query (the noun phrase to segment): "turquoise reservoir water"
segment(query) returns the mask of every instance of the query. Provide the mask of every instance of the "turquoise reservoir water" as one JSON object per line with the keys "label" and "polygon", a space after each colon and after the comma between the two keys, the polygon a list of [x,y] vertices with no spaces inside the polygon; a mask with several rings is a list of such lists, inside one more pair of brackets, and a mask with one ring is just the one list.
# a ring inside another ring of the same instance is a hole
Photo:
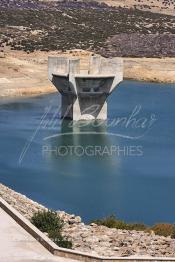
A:
{"label": "turquoise reservoir water", "polygon": [[108,122],[75,123],[59,120],[60,99],[58,93],[34,98],[23,98],[11,101],[3,100],[0,105],[0,182],[45,205],[50,208],[64,210],[81,216],[86,222],[96,218],[100,218],[112,214],[116,214],[118,218],[131,222],[143,222],[149,224],[157,222],[175,222],[175,210],[174,206],[175,192],[175,85],[154,84],[141,82],[124,81],[108,99]]}

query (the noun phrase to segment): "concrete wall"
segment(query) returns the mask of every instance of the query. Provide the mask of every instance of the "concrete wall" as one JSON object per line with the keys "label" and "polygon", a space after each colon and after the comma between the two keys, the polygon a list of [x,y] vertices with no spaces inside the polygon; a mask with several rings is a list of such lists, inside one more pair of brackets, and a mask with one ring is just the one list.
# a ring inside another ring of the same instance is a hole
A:
{"label": "concrete wall", "polygon": [[44,234],[40,231],[16,210],[12,207],[4,200],[0,197],[0,208],[1,208],[8,214],[21,226],[36,239],[46,248],[53,254],[57,256],[62,257],[79,260],[79,261],[86,262],[117,262],[122,261],[124,262],[133,261],[137,262],[142,261],[142,262],[157,261],[175,261],[175,258],[169,257],[166,258],[162,257],[111,257],[107,257],[93,256],[93,255],[77,251],[58,247],[55,243],[54,243]]}

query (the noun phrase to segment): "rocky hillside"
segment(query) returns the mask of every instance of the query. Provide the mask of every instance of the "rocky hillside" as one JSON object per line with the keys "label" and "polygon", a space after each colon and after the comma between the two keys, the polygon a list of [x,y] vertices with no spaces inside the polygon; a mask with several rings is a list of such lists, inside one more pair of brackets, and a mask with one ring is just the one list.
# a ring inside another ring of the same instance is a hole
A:
{"label": "rocky hillside", "polygon": [[[78,49],[91,50],[106,56],[114,55],[117,56],[153,56],[157,57],[168,56],[175,56],[174,33],[175,35],[175,18],[171,16],[142,11],[135,9],[130,9],[118,7],[110,7],[105,4],[92,1],[84,2],[76,1],[61,1],[47,2],[28,0],[0,0],[0,41],[1,49],[5,49],[9,47],[16,50],[24,50],[27,52],[32,52],[35,50],[47,51],[54,50],[65,50]],[[134,48],[131,48],[132,41],[134,41]],[[166,47],[171,43],[172,48]]]}
{"label": "rocky hillside", "polygon": [[100,49],[100,54],[107,57],[123,56],[126,57],[140,57],[144,56],[151,57],[174,57],[175,55],[175,34],[158,34],[160,35],[154,34],[149,34],[145,36],[145,34],[134,33],[132,34],[120,34],[109,37],[107,41],[104,43],[104,47]]}

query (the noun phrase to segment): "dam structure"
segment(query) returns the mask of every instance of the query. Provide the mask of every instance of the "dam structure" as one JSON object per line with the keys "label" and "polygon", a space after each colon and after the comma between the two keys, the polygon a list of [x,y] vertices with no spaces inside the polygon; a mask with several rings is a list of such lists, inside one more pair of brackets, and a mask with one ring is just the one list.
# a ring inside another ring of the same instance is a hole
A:
{"label": "dam structure", "polygon": [[118,58],[108,59],[103,58],[99,56],[91,56],[88,61],[88,65],[86,70],[82,70],[80,67],[80,58],[54,57],[50,56],[48,59],[48,78],[57,89],[61,95],[61,118],[67,119],[78,120],[91,120],[95,119],[106,120],[107,118],[107,99],[108,97],[123,79],[123,60]]}

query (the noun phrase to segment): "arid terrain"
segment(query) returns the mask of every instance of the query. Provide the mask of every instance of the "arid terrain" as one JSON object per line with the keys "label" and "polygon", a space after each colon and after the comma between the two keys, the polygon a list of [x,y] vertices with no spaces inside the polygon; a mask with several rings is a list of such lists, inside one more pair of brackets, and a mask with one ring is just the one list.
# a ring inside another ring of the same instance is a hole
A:
{"label": "arid terrain", "polygon": [[[53,51],[54,52],[45,52],[37,51],[27,55],[25,51],[11,51],[7,52],[5,57],[1,56],[0,59],[0,97],[25,96],[38,95],[52,92],[56,92],[55,87],[48,81],[47,76],[47,63],[48,55],[69,56],[75,56],[81,58],[81,69],[86,69],[88,62],[88,58],[92,53],[87,51],[79,50],[74,51],[66,52],[65,53]],[[156,58],[124,58],[124,78],[127,79],[140,80],[158,82],[171,83],[175,83],[175,58],[162,58],[164,59]]]}
{"label": "arid terrain", "polygon": [[[92,1],[66,1],[44,2],[35,0],[13,0],[9,1],[5,0],[0,0],[0,44],[2,51],[8,46],[13,50],[22,50],[29,53],[36,51],[53,51],[58,50],[64,51],[74,49],[80,49],[92,51],[108,57],[112,49],[112,56],[153,57],[175,57],[175,17],[167,15],[138,10],[133,8],[115,7],[111,7],[105,4]],[[134,41],[134,47],[132,47]]]}
{"label": "arid terrain", "polygon": [[141,10],[154,12],[166,14],[173,15],[175,15],[175,5],[174,0],[135,0],[98,0],[98,2],[104,2],[109,5],[111,6],[131,8],[136,8]]}
{"label": "arid terrain", "polygon": [[[124,78],[128,79],[152,81],[156,82],[175,83],[175,16],[163,14],[163,9],[172,11],[173,4],[172,0],[148,0],[144,1],[138,0],[114,0],[106,1],[116,6],[110,6],[102,1],[68,1],[69,0],[59,1],[17,0],[0,0],[0,80],[1,96],[42,94],[41,93],[53,92],[56,90],[47,79],[47,61],[48,55],[59,55],[78,56],[83,58],[84,67],[86,65],[88,56],[92,53],[96,53],[105,57],[124,57]],[[154,5],[159,8],[162,14],[158,13],[154,13]],[[142,5],[148,5],[149,9],[145,6],[141,8]]]}

